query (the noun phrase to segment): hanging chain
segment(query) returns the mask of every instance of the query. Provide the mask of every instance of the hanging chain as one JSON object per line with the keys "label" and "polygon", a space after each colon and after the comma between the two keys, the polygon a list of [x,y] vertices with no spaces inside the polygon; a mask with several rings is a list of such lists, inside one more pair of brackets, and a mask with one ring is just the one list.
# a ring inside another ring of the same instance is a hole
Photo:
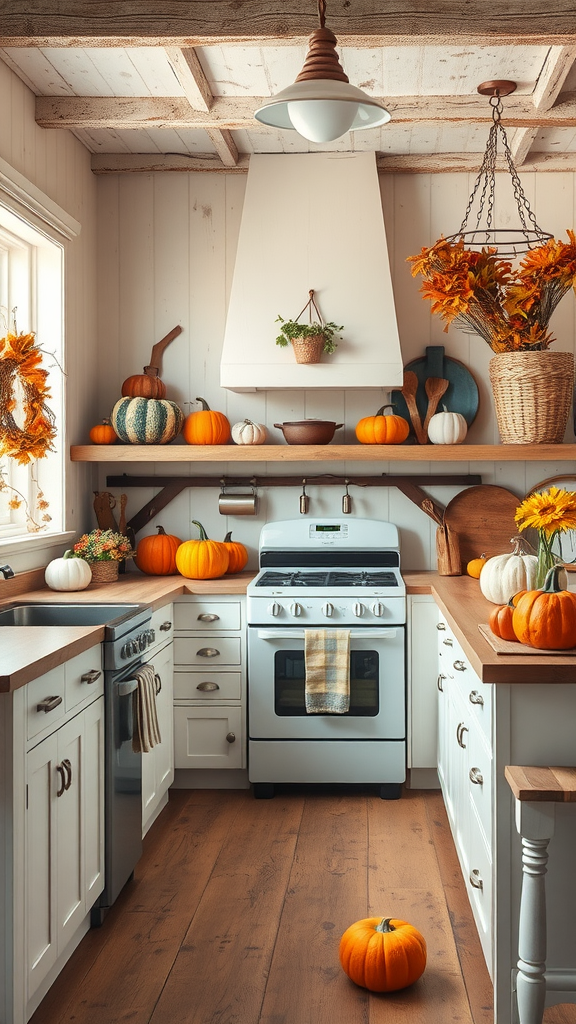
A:
{"label": "hanging chain", "polygon": [[318,0],[318,9],[320,29],[325,27],[326,2],[326,0]]}

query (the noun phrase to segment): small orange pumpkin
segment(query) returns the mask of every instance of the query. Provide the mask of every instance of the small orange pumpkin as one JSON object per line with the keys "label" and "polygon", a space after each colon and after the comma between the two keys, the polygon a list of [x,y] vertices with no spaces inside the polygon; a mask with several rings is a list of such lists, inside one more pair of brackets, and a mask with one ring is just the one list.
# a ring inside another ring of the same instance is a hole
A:
{"label": "small orange pumpkin", "polygon": [[415,982],[422,974],[426,965],[426,943],[420,932],[410,924],[401,920],[373,917],[357,921],[346,930],[341,938],[339,950],[340,962],[346,974],[358,985],[375,992],[389,992],[405,988]]}
{"label": "small orange pumpkin", "polygon": [[517,639],[522,643],[542,650],[569,649],[576,646],[576,594],[561,588],[559,580],[562,566],[554,566],[548,572],[544,586],[541,590],[529,590],[521,596],[513,612],[513,626]]}
{"label": "small orange pumpkin", "polygon": [[110,423],[110,419],[103,419],[101,424],[94,425],[89,432],[90,439],[93,443],[103,445],[113,444],[118,438],[116,433]]}
{"label": "small orange pumpkin", "polygon": [[374,416],[366,417],[360,420],[356,427],[356,437],[363,444],[401,444],[408,436],[410,428],[408,423],[404,418],[397,415],[384,413],[388,409],[393,409],[393,405],[383,405]]}
{"label": "small orange pumpkin", "polygon": [[121,391],[122,397],[142,397],[147,398],[162,399],[166,397],[166,386],[158,375],[158,369],[154,366],[145,366],[142,374],[133,375],[124,380]]}
{"label": "small orange pumpkin", "polygon": [[159,525],[157,534],[144,537],[137,544],[135,560],[137,567],[146,574],[153,575],[171,575],[178,572],[175,558],[176,552],[182,541],[174,535],[167,535],[163,527]]}
{"label": "small orange pumpkin", "polygon": [[487,559],[486,553],[482,553],[480,556],[468,562],[466,567],[466,571],[468,575],[474,578],[479,579],[483,567]]}
{"label": "small orange pumpkin", "polygon": [[247,564],[249,555],[247,549],[241,542],[233,541],[231,531],[226,534],[223,542],[228,551],[229,557],[229,564],[225,574],[231,574],[242,571]]}
{"label": "small orange pumpkin", "polygon": [[182,431],[185,440],[188,444],[217,445],[227,443],[230,439],[230,424],[227,418],[223,413],[211,410],[203,398],[197,397],[196,401],[202,402],[202,410],[191,413],[186,417]]}
{"label": "small orange pumpkin", "polygon": [[175,555],[177,569],[183,576],[193,579],[201,579],[222,577],[226,572],[229,562],[229,553],[224,543],[209,539],[202,525],[197,521],[192,521],[198,528],[200,532],[200,539],[183,542],[178,548]]}
{"label": "small orange pumpkin", "polygon": [[517,642],[517,638],[513,628],[512,619],[515,606],[512,598],[506,605],[496,606],[491,612],[489,618],[489,627],[494,635],[504,640]]}

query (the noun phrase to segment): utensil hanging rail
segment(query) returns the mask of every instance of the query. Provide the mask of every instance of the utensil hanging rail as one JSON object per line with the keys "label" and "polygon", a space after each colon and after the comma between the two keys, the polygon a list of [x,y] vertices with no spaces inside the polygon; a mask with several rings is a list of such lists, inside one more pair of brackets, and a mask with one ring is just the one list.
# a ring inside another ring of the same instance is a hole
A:
{"label": "utensil hanging rail", "polygon": [[[182,477],[176,476],[132,476],[124,474],[106,476],[107,487],[140,487],[161,488],[159,492],[130,519],[127,525],[135,534],[162,510],[183,490],[189,487],[209,487],[220,488],[224,485],[230,487],[301,487],[303,476],[227,476],[223,475]],[[437,522],[442,518],[444,509],[424,492],[419,485],[434,486],[471,486],[482,482],[480,474],[394,475],[349,476],[329,474],[321,474],[314,476],[306,475],[306,485],[343,486],[346,482],[350,486],[369,487],[374,486],[397,487],[423,511]]]}

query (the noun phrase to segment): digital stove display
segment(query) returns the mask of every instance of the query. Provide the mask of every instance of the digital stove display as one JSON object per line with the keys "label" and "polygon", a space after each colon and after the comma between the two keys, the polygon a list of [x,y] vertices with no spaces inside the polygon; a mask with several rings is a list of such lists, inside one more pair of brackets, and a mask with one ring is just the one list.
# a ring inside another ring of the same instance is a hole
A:
{"label": "digital stove display", "polygon": [[310,538],[321,540],[327,535],[332,539],[335,535],[341,538],[348,538],[348,524],[328,523],[310,523],[309,534]]}

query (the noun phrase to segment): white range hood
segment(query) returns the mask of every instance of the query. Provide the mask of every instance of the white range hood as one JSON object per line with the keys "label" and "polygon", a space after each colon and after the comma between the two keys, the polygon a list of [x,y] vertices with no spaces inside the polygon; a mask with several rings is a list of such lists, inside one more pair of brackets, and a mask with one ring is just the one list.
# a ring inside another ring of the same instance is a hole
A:
{"label": "white range hood", "polygon": [[[221,362],[221,386],[236,392],[273,389],[387,388],[403,385],[403,370],[377,171],[375,153],[329,154],[259,155],[251,156]],[[307,301],[312,288],[323,318],[345,326],[336,352],[311,365],[297,364],[291,347],[281,348],[274,343],[280,327],[275,321],[278,315],[294,320]]]}

